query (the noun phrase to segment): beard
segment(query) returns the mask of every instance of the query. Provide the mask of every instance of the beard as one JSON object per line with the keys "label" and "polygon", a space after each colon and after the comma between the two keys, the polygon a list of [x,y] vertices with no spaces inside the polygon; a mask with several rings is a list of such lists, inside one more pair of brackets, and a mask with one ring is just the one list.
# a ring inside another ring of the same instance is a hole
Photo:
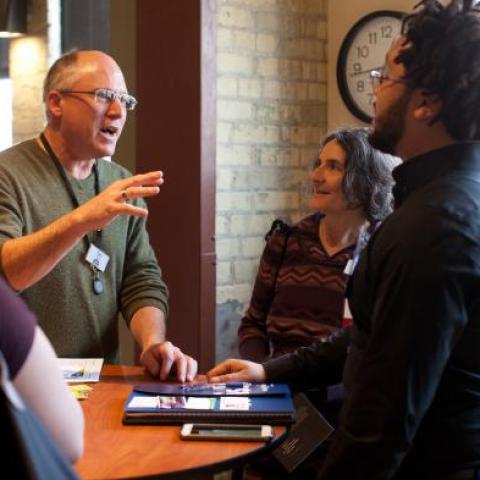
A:
{"label": "beard", "polygon": [[371,146],[387,154],[396,155],[397,146],[404,134],[407,108],[411,94],[408,90],[380,116],[376,116],[374,127],[369,136],[369,142]]}

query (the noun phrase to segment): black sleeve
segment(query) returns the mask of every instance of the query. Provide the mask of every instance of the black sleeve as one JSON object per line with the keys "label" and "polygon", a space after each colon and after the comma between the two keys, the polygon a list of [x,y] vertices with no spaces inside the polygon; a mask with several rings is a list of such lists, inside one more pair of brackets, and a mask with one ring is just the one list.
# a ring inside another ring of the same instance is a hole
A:
{"label": "black sleeve", "polygon": [[[467,266],[465,258],[479,258],[479,252],[473,252],[466,242],[448,235],[424,236],[415,242],[404,239],[389,252],[388,261],[375,278],[375,298],[368,339],[353,376],[343,408],[339,427],[319,477],[322,480],[342,480],[348,478],[357,478],[373,480],[386,480],[393,477],[411,446],[421,422],[432,403],[453,348],[463,332],[468,319],[466,304],[466,289],[475,276]],[[356,339],[352,338],[352,351],[356,344]],[[351,354],[346,367],[350,368]]]}
{"label": "black sleeve", "polygon": [[289,383],[294,389],[306,389],[340,383],[350,340],[350,327],[339,331],[323,340],[316,341],[308,347],[302,347],[291,353],[263,363],[268,381],[280,381]]}

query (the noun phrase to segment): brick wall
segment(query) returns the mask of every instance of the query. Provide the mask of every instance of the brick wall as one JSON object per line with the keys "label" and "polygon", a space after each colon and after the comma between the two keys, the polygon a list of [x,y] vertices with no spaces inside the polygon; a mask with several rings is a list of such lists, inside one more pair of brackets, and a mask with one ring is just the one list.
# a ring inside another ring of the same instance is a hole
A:
{"label": "brick wall", "polygon": [[326,128],[326,35],[326,0],[217,0],[217,188],[216,201],[217,275],[217,360],[236,354],[236,332],[242,314],[248,304],[258,263],[264,244],[263,237],[274,218],[281,217],[290,222],[296,221],[306,213],[305,191],[308,168]]}

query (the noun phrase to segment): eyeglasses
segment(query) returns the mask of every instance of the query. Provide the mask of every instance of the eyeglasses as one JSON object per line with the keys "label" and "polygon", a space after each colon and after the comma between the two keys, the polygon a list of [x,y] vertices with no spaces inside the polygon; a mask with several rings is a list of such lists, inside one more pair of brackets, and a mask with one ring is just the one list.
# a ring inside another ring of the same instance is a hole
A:
{"label": "eyeglasses", "polygon": [[62,94],[85,94],[94,95],[96,103],[103,104],[110,104],[116,100],[119,100],[126,109],[126,110],[133,111],[138,102],[133,96],[126,93],[121,93],[117,91],[111,89],[105,88],[100,88],[95,90],[87,91],[81,91],[64,89],[58,91]]}
{"label": "eyeglasses", "polygon": [[382,85],[385,80],[388,80],[395,83],[407,83],[404,81],[406,80],[393,78],[387,75],[382,71],[378,70],[371,70],[370,73],[370,78],[372,85],[373,89],[375,89],[379,86]]}

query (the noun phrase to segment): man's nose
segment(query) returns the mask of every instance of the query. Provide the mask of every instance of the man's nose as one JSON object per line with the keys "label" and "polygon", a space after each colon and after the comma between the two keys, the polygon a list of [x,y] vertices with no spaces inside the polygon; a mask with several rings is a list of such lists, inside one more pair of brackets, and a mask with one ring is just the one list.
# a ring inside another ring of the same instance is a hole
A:
{"label": "man's nose", "polygon": [[121,117],[126,115],[126,109],[117,96],[108,106],[107,114],[111,116]]}

